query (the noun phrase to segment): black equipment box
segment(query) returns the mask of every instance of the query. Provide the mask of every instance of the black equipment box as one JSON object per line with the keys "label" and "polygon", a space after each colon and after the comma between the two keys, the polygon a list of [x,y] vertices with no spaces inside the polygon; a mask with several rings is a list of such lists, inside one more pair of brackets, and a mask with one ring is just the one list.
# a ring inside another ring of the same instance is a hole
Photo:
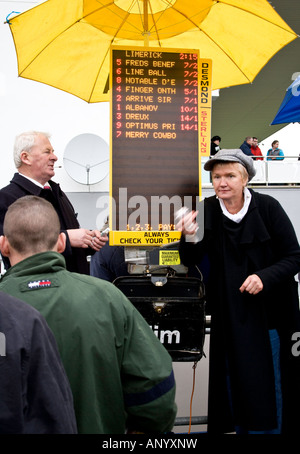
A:
{"label": "black equipment box", "polygon": [[205,294],[203,282],[199,278],[185,277],[178,277],[156,276],[152,275],[150,276],[126,276],[117,278],[114,283],[127,297],[146,320],[158,338],[165,347],[174,361],[199,361],[203,355],[203,350],[205,334]]}

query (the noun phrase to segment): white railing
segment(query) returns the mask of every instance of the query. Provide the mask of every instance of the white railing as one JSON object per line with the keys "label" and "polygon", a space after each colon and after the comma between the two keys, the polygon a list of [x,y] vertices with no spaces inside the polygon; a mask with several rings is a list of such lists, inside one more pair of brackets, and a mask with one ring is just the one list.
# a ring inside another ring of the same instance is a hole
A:
{"label": "white railing", "polygon": [[[251,183],[266,185],[273,184],[300,184],[300,159],[298,162],[298,156],[285,156],[283,160],[272,161],[268,160],[264,156],[264,160],[255,160],[254,165],[256,169],[256,175],[251,181]],[[202,170],[201,174],[202,180],[202,187],[211,186],[210,173],[204,170],[203,167],[205,163],[210,157],[201,158],[201,166]]]}

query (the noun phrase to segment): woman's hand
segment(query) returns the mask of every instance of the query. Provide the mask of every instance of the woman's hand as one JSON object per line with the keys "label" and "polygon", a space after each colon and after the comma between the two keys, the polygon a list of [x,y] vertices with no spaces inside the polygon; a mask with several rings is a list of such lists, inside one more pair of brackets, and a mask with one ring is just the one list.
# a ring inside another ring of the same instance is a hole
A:
{"label": "woman's hand", "polygon": [[250,294],[255,295],[259,293],[263,288],[263,284],[260,278],[255,274],[248,276],[247,278],[242,285],[239,290],[243,293],[245,291],[249,293]]}
{"label": "woman's hand", "polygon": [[195,220],[198,213],[198,211],[192,211],[182,216],[176,225],[176,229],[181,232],[185,235],[194,235],[198,229],[198,225],[196,221]]}

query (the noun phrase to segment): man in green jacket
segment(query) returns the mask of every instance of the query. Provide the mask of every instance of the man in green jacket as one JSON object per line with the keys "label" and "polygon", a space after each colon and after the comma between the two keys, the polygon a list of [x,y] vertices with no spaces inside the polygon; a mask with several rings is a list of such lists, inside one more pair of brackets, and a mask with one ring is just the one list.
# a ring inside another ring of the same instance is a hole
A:
{"label": "man in green jacket", "polygon": [[64,258],[61,254],[65,244],[65,234],[61,233],[58,216],[50,203],[38,197],[26,196],[19,199],[10,206],[6,214],[4,224],[4,235],[0,239],[1,254],[9,257],[12,266],[3,276],[0,283],[0,289],[4,292],[20,298],[38,310],[46,319],[55,336],[63,363],[72,389],[76,416],[79,433],[101,434],[144,433],[163,433],[171,431],[176,416],[175,385],[171,357],[150,328],[145,320],[125,296],[111,283],[89,276],[70,272],[66,270]]}

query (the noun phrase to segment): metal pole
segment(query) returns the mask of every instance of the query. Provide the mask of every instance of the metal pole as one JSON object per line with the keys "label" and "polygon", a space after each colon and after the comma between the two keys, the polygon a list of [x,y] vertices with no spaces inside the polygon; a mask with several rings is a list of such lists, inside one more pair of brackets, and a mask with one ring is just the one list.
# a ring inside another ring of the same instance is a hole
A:
{"label": "metal pole", "polygon": [[149,47],[149,38],[148,21],[148,0],[144,0],[143,4],[144,10],[144,43],[145,47]]}
{"label": "metal pole", "polygon": [[[207,424],[208,420],[207,416],[196,416],[191,418],[191,425],[200,425]],[[177,417],[175,420],[174,426],[184,426],[189,425],[190,421],[190,418],[188,417]]]}

